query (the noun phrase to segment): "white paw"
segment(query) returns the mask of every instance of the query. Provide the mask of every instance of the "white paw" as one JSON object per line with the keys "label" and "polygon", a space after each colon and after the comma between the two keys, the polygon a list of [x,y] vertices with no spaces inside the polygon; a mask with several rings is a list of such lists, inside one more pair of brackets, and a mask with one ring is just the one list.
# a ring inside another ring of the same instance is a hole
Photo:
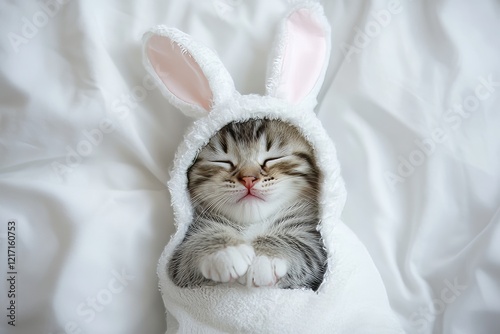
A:
{"label": "white paw", "polygon": [[251,246],[244,244],[236,246],[230,246],[204,257],[200,264],[200,268],[201,272],[204,277],[213,281],[225,283],[237,279],[246,273],[255,256],[254,250]]}
{"label": "white paw", "polygon": [[266,256],[256,256],[247,272],[248,273],[237,281],[245,285],[250,286],[254,286],[258,287],[265,286],[274,286],[281,277],[285,276],[288,270],[288,266],[286,261],[282,259],[276,258],[270,258]]}

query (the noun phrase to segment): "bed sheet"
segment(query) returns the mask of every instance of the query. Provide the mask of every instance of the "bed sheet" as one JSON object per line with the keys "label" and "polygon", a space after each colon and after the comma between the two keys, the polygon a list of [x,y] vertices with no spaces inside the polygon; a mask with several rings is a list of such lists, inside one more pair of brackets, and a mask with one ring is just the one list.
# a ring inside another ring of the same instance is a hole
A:
{"label": "bed sheet", "polygon": [[[156,263],[174,228],[166,182],[177,146],[190,121],[167,103],[143,69],[141,61],[141,35],[154,24],[172,25],[190,34],[216,50],[241,92],[263,94],[267,59],[278,21],[293,1],[235,0],[185,1],[116,1],[40,0],[42,1],[0,1],[0,277],[0,333],[48,333],[161,333],[165,331],[164,309],[157,286]],[[337,147],[349,198],[342,218],[366,245],[385,282],[392,308],[408,333],[451,333],[492,334],[500,328],[500,88],[500,4],[495,0],[473,1],[376,0],[372,1],[324,0],[323,4],[332,28],[332,53],[325,83],[319,97],[318,115]]]}

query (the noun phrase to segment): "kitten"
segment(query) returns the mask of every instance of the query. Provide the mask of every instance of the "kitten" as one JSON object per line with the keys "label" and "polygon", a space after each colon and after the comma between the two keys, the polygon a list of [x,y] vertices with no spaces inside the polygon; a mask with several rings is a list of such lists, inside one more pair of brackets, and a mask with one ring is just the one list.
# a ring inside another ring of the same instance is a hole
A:
{"label": "kitten", "polygon": [[326,266],[326,255],[320,234],[316,229],[319,222],[318,198],[321,175],[315,161],[313,149],[296,128],[282,121],[256,119],[243,122],[233,122],[222,128],[199,153],[193,164],[188,171],[188,187],[194,210],[194,219],[187,232],[185,238],[174,253],[169,266],[169,272],[175,284],[181,287],[192,287],[237,281],[248,286],[275,286],[281,288],[306,288],[316,290],[322,281]]}

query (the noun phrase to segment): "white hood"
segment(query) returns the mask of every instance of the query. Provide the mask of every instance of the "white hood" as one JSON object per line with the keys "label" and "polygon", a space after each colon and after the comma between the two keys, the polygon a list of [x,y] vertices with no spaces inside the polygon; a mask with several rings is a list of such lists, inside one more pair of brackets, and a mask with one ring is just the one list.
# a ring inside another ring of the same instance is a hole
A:
{"label": "white hood", "polygon": [[[392,314],[381,278],[366,249],[340,218],[345,202],[346,194],[334,145],[314,113],[316,98],[324,78],[330,50],[330,30],[320,6],[315,3],[305,3],[293,9],[281,24],[268,77],[266,96],[242,95],[235,91],[232,80],[215,53],[176,29],[156,26],[144,36],[144,63],[169,101],[187,114],[197,118],[178,148],[169,184],[177,231],[163,251],[157,268],[162,295],[167,311],[167,333],[307,333],[403,333]],[[323,174],[323,182],[319,199],[321,220],[319,227],[328,255],[328,267],[319,291],[244,287],[223,285],[190,289],[177,287],[171,280],[167,272],[168,263],[176,247],[182,242],[193,217],[193,211],[187,187],[187,172],[199,151],[219,129],[231,122],[265,117],[282,120],[296,126],[316,151],[317,163]]]}

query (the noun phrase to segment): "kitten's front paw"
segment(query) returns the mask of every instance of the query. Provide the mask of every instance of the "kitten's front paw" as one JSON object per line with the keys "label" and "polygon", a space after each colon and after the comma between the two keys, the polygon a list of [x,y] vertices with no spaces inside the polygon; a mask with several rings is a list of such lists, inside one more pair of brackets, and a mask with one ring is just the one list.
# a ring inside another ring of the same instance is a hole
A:
{"label": "kitten's front paw", "polygon": [[255,255],[254,248],[246,244],[242,244],[237,246],[230,246],[207,256],[201,261],[200,268],[201,272],[204,277],[213,281],[225,283],[237,279],[245,274],[248,268],[254,259]]}
{"label": "kitten's front paw", "polygon": [[239,279],[239,283],[249,286],[254,286],[258,287],[265,286],[274,286],[281,277],[285,276],[288,270],[288,266],[286,261],[282,259],[276,258],[271,258],[263,255],[256,257],[248,270],[246,276]]}

